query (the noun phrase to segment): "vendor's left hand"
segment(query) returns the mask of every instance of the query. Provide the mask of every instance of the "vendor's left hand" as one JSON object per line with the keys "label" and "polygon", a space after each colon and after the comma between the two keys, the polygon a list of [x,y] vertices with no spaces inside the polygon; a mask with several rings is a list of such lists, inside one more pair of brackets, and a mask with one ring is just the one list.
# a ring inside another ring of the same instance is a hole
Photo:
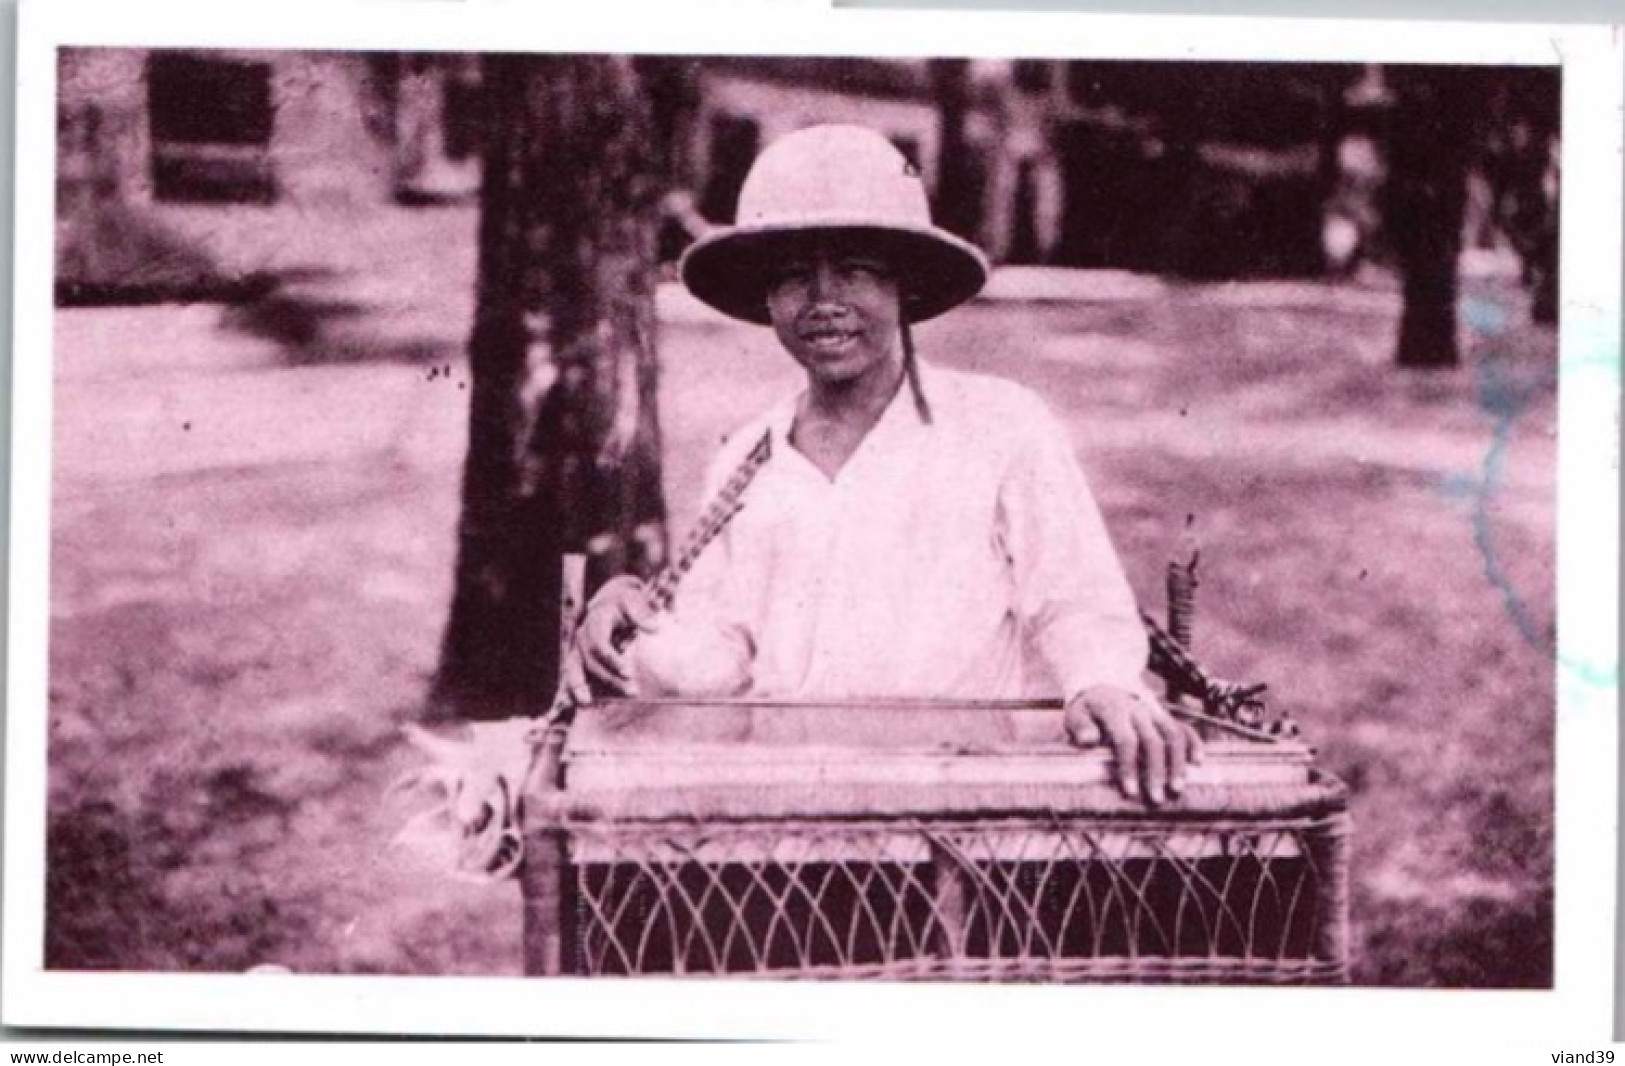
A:
{"label": "vendor's left hand", "polygon": [[1079,693],[1065,708],[1067,734],[1077,741],[1095,727],[1109,742],[1115,758],[1119,787],[1131,799],[1142,795],[1149,804],[1157,807],[1184,792],[1189,764],[1202,760],[1202,742],[1191,726],[1177,720],[1160,703],[1142,692],[1101,684]]}

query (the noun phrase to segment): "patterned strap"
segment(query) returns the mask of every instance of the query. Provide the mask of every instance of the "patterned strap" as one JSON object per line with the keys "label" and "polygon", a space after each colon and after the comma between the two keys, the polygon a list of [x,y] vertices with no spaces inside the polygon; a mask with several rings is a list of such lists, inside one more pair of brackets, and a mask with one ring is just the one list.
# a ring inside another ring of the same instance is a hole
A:
{"label": "patterned strap", "polygon": [[1211,678],[1180,644],[1149,615],[1141,610],[1140,615],[1151,645],[1148,669],[1168,683],[1172,699],[1187,695],[1197,697],[1209,718],[1246,727],[1251,730],[1264,729],[1269,737],[1297,736],[1296,725],[1283,716],[1270,723],[1266,723],[1267,708],[1262,697],[1267,688],[1266,684],[1246,685]]}
{"label": "patterned strap", "polygon": [[[668,609],[681,582],[700,556],[744,506],[746,489],[771,457],[771,431],[765,431],[706,508],[675,559],[648,584],[645,601],[655,611]],[[563,682],[561,669],[561,682],[551,707],[537,722],[533,735],[538,741],[549,728],[569,721],[577,707]],[[613,635],[612,641],[617,651],[624,649],[637,634],[634,628]],[[569,626],[573,621],[565,618],[560,624]]]}
{"label": "patterned strap", "polygon": [[657,611],[669,608],[679,584],[702,553],[744,506],[744,493],[758,472],[771,456],[771,430],[763,434],[707,507],[676,558],[650,584],[647,595],[649,606]]}

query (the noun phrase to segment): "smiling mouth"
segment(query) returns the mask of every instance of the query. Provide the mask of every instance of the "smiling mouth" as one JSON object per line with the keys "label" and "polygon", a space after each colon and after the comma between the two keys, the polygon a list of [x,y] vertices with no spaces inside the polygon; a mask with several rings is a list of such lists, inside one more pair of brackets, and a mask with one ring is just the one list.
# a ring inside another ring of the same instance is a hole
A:
{"label": "smiling mouth", "polygon": [[842,348],[857,337],[857,331],[833,330],[802,333],[802,341],[816,350],[827,350],[832,351]]}

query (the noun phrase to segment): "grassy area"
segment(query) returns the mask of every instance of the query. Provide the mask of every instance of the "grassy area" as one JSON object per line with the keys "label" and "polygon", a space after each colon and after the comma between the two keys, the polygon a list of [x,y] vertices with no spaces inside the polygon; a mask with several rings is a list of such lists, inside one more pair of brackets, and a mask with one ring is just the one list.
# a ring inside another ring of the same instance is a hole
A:
{"label": "grassy area", "polygon": [[[69,967],[234,970],[273,961],[303,972],[518,973],[518,892],[461,885],[391,840],[403,813],[382,801],[386,783],[413,759],[397,739],[426,690],[449,597],[467,385],[463,364],[433,375],[411,352],[456,350],[467,330],[465,281],[428,273],[379,288],[373,263],[354,275],[385,297],[342,299],[342,273],[325,299],[346,309],[329,323],[314,315],[297,344],[212,308],[73,309],[59,312],[50,638],[50,964]],[[1161,567],[1189,515],[1204,547],[1198,651],[1223,676],[1266,681],[1352,791],[1356,824],[1353,895],[1357,980],[1385,984],[1542,985],[1551,979],[1555,344],[1551,333],[1524,325],[1519,298],[1487,286],[1472,295],[1509,308],[1505,333],[1471,339],[1468,369],[1410,377],[1388,366],[1397,299],[1385,290],[1268,284],[1145,288],[1082,304],[983,303],[921,332],[928,360],[1003,373],[1039,387],[1069,422],[1141,599],[1161,604]],[[663,413],[675,526],[696,513],[699,472],[716,438],[795,379],[765,335],[689,314],[678,301],[667,305]],[[413,344],[368,362],[369,329],[387,337],[410,300]]]}

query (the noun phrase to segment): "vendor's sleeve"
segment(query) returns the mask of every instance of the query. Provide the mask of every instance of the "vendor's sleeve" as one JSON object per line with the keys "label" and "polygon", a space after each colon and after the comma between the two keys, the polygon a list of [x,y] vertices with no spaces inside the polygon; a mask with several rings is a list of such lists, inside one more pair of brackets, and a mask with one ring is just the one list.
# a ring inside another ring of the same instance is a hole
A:
{"label": "vendor's sleeve", "polygon": [[[656,632],[644,634],[631,648],[631,665],[641,693],[648,696],[711,697],[737,695],[749,685],[753,649],[742,598],[735,587],[739,579],[733,559],[732,528],[727,528],[704,549],[680,583],[670,611],[658,621]],[[710,503],[735,465],[730,462],[732,448],[724,448],[707,473],[704,502]]]}
{"label": "vendor's sleeve", "polygon": [[1132,592],[1109,537],[1100,510],[1076,460],[1065,431],[1049,412],[1037,404],[1025,424],[1023,446],[1013,457],[1000,491],[999,534],[1012,569],[1016,607],[1029,643],[1043,659],[1068,700],[1093,685],[1108,684],[1133,690],[1142,688],[1149,645]]}

